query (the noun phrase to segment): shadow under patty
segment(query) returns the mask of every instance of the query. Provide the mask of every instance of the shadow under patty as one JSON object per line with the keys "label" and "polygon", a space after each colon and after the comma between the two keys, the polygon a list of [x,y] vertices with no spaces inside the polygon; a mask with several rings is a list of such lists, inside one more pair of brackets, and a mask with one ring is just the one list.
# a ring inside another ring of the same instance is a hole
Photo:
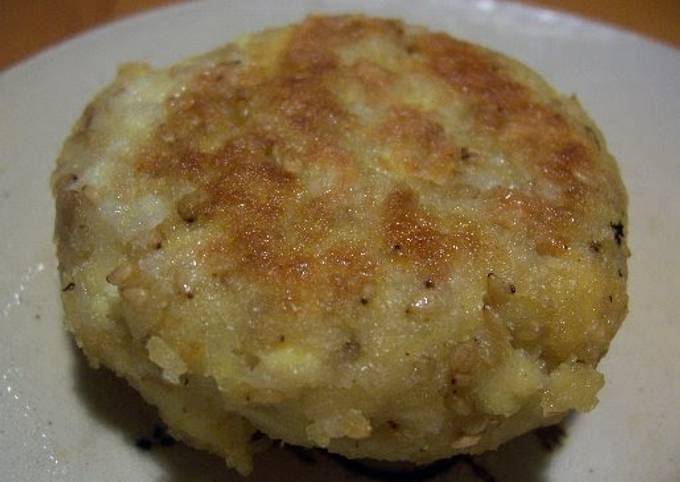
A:
{"label": "shadow under patty", "polygon": [[546,469],[552,452],[559,448],[565,436],[564,427],[569,424],[569,420],[557,426],[543,428],[515,439],[495,451],[478,456],[460,455],[424,466],[405,464],[393,464],[376,461],[350,460],[319,449],[308,449],[280,443],[255,457],[253,473],[247,479],[228,468],[220,458],[175,442],[166,432],[155,408],[149,405],[125,381],[106,369],[93,370],[73,343],[75,387],[84,407],[97,421],[123,433],[124,439],[154,461],[159,467],[160,476],[156,480],[167,482],[241,482],[246,480],[261,482],[292,482],[387,481],[534,482],[547,481]]}

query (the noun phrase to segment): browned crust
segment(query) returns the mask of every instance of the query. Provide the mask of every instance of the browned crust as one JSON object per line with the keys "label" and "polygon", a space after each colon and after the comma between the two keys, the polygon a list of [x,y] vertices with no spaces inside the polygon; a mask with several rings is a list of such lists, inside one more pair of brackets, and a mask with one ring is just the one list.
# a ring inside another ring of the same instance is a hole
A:
{"label": "browned crust", "polygon": [[[192,374],[222,370],[206,345],[223,320],[195,323],[192,305],[214,315],[202,293],[175,280],[175,296],[156,293],[156,281],[137,267],[150,252],[167,249],[178,259],[188,253],[210,274],[200,281],[213,299],[232,303],[234,322],[241,330],[226,356],[250,376],[262,353],[283,345],[331,340],[321,362],[346,367],[362,357],[374,356],[375,363],[397,363],[408,376],[399,387],[448,405],[448,423],[464,425],[474,418],[475,382],[490,372],[514,349],[526,351],[547,373],[564,362],[595,366],[625,315],[625,194],[614,163],[597,131],[574,100],[561,98],[531,72],[500,55],[444,35],[403,26],[400,22],[354,16],[312,17],[278,35],[284,45],[242,43],[243,55],[218,55],[198,68],[179,65],[167,72],[182,79],[182,88],[165,100],[163,120],[119,170],[134,171],[134,183],[172,201],[174,210],[146,239],[121,242],[116,255],[134,267],[124,285],[118,283],[123,313],[115,322],[145,325],[172,346]],[[95,204],[84,188],[74,189],[71,173],[56,179],[60,257],[68,277],[88,255],[88,214]],[[246,405],[252,414],[299,395],[236,380],[230,403]],[[87,109],[70,142],[96,148],[95,124],[102,102]],[[389,45],[396,62],[347,51],[374,41]],[[427,102],[403,86],[403,78],[414,78],[435,93]],[[560,285],[562,274],[584,280],[588,306],[578,306],[579,287]],[[93,352],[105,351],[96,333],[74,328]],[[303,396],[319,396],[338,388],[325,379]],[[408,340],[431,330],[440,334],[425,347]],[[342,388],[366,395],[355,378]],[[259,62],[271,46],[281,50],[271,61]],[[202,242],[187,248],[182,242],[198,232]],[[396,331],[375,342],[383,323]],[[341,450],[362,457],[358,444]],[[409,454],[416,460],[430,460],[431,454]],[[145,306],[133,306],[143,292]],[[491,436],[483,449],[498,443]]]}

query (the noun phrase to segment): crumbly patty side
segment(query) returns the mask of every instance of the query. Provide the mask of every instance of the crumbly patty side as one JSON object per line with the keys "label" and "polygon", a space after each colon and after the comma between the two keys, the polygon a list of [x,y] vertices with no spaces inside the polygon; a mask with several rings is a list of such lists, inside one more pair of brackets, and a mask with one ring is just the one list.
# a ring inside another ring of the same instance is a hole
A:
{"label": "crumbly patty side", "polygon": [[[573,98],[560,97],[538,76],[516,62],[476,46],[394,21],[355,16],[311,17],[299,25],[263,32],[162,71],[132,64],[89,106],[66,144],[53,179],[57,203],[57,238],[68,323],[89,357],[127,377],[161,411],[180,437],[227,456],[230,465],[249,471],[248,438],[255,428],[293,443],[322,446],[349,456],[425,462],[456,453],[484,451],[516,434],[559,418],[570,409],[589,410],[603,381],[595,368],[626,313],[626,197],[615,163],[596,127]],[[209,405],[212,424],[187,414],[192,403]],[[167,389],[177,403],[164,402],[158,391]]]}

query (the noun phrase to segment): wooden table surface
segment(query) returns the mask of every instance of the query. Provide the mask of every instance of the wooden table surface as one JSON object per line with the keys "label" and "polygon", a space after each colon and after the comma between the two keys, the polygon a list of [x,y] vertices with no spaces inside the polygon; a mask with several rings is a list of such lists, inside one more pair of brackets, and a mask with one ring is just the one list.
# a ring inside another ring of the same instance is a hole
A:
{"label": "wooden table surface", "polygon": [[[141,11],[177,2],[177,0],[0,0],[0,70],[5,68],[45,48],[94,26]],[[638,32],[649,37],[680,48],[680,0],[520,0],[526,3],[569,12]]]}

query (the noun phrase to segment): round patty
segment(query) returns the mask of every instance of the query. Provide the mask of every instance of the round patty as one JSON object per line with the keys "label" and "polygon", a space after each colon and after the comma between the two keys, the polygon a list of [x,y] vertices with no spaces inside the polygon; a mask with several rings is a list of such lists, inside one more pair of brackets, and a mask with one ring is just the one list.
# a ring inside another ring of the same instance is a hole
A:
{"label": "round patty", "polygon": [[57,202],[56,236],[67,324],[93,366],[104,365],[128,380],[159,412],[177,438],[224,456],[229,465],[246,474],[252,469],[253,434],[259,431],[288,443],[325,448],[346,456],[424,463],[455,454],[482,452],[533,428],[558,421],[569,411],[593,409],[604,378],[595,369],[626,313],[626,192],[602,136],[574,98],[557,95],[539,76],[517,62],[484,48],[395,21],[354,16],[310,17],[300,24],[262,32],[160,71],[143,64],[123,65],[116,80],[89,105],[64,146],[52,183]]}

